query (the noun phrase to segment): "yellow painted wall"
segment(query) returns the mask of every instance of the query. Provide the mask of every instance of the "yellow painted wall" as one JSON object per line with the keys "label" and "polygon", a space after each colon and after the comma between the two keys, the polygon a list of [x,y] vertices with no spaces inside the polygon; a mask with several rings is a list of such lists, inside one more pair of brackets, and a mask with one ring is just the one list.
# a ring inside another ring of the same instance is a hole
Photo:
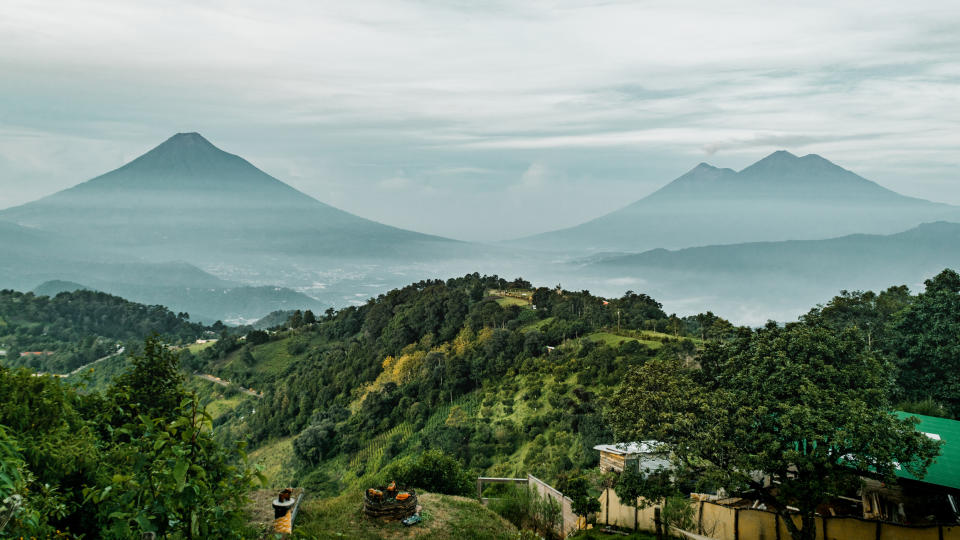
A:
{"label": "yellow painted wall", "polygon": [[[735,532],[736,510],[709,502],[692,500],[702,531],[693,531],[717,540],[736,540]],[[781,540],[789,540],[790,534],[783,520],[778,520],[773,512],[750,509],[739,509],[739,540],[773,540],[777,538],[776,527],[779,522]],[[876,540],[876,522],[853,518],[831,517],[827,519],[827,531],[826,540]],[[598,517],[598,522],[630,529],[634,528],[634,507],[622,504],[613,489],[608,489],[600,495],[601,511]],[[881,526],[880,540],[939,540],[938,527],[909,527],[883,522]],[[654,506],[638,512],[638,529],[646,531],[654,531]],[[960,526],[943,526],[943,540],[960,540]],[[823,540],[823,518],[817,517],[816,522],[816,540]],[[794,516],[794,522],[800,526],[799,516]],[[607,504],[609,496],[609,509]]]}

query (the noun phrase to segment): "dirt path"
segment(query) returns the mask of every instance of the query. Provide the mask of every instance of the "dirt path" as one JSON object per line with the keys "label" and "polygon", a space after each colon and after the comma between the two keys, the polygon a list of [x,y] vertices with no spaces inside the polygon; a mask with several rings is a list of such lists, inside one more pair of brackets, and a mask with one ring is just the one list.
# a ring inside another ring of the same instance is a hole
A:
{"label": "dirt path", "polygon": [[[218,377],[209,374],[201,373],[195,373],[194,375],[210,382],[223,386],[229,386],[231,383]],[[240,392],[253,397],[262,398],[262,393],[259,393],[254,390],[237,386]]]}
{"label": "dirt path", "polygon": [[66,374],[56,374],[55,376],[63,378],[69,377],[74,375],[93,365],[108,359],[121,355],[125,352],[125,348],[121,346],[116,352],[93,361],[89,363],[79,367],[72,371]]}

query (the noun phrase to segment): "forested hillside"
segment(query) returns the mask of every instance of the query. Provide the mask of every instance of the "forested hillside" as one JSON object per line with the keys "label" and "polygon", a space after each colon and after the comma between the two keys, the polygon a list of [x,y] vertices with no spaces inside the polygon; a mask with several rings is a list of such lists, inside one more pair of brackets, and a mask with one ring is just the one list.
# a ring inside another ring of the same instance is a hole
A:
{"label": "forested hillside", "polygon": [[140,344],[146,336],[157,333],[173,344],[193,341],[204,334],[210,328],[190,321],[186,313],[174,313],[162,306],[147,306],[104,293],[86,290],[60,293],[53,297],[3,290],[0,294],[0,350],[6,351],[2,363],[8,366],[26,366],[39,371],[58,373],[67,372],[94,360],[115,352],[121,343]]}
{"label": "forested hillside", "polygon": [[[0,452],[8,445],[8,464],[21,459],[32,473],[18,485],[35,485],[42,473],[52,478],[68,511],[61,517],[44,507],[47,523],[69,525],[73,531],[109,530],[119,538],[127,531],[163,527],[153,514],[136,514],[125,495],[109,499],[119,515],[96,511],[81,492],[106,498],[108,482],[96,464],[83,461],[59,474],[57,462],[93,446],[122,459],[112,466],[113,484],[131,486],[122,474],[128,465],[135,474],[171,474],[169,499],[156,504],[193,504],[177,495],[186,480],[174,455],[152,473],[133,453],[165,452],[156,430],[199,429],[193,407],[206,410],[210,439],[203,443],[218,468],[242,464],[241,456],[221,453],[239,441],[250,445],[252,462],[261,466],[269,484],[304,486],[314,498],[338,497],[336,501],[312,503],[305,508],[306,531],[356,525],[324,521],[324,509],[354,506],[360,488],[389,478],[443,493],[469,495],[476,475],[511,477],[532,474],[564,489],[595,489],[603,480],[593,445],[614,442],[636,427],[630,403],[649,394],[635,389],[663,379],[664,406],[687,407],[683,386],[731,384],[730,392],[749,392],[753,381],[767,381],[800,411],[811,406],[793,389],[808,377],[828,379],[829,373],[870,373],[862,380],[876,400],[870,413],[884,419],[892,408],[954,418],[960,416],[960,402],[954,390],[960,382],[956,337],[960,332],[960,274],[945,269],[915,295],[902,285],[879,292],[846,291],[808,312],[799,322],[756,329],[735,326],[710,312],[683,318],[666,314],[652,297],[631,292],[610,300],[577,291],[532,286],[529,282],[474,274],[444,281],[422,281],[374,298],[363,305],[324,313],[294,312],[284,324],[267,331],[250,329],[244,337],[224,332],[217,342],[171,353],[153,339],[103,391],[79,395],[61,381],[0,368],[8,408],[1,408]],[[160,308],[139,306],[99,293],[80,291],[51,298],[4,292],[4,325],[63,343],[92,333],[133,340],[142,331],[164,329],[173,340],[206,330]],[[25,430],[23,423],[53,413],[24,396],[40,396],[66,411],[49,431]],[[776,367],[784,373],[771,379],[741,373],[741,366],[797,357],[808,361]],[[48,440],[65,441],[66,433],[82,434],[64,453],[45,454]],[[912,424],[886,419],[890,431],[909,437]],[[230,535],[242,529],[242,513],[234,503],[231,516]],[[240,497],[251,481],[247,471],[240,484],[231,484],[229,497]],[[153,442],[141,447],[126,435],[143,432]],[[844,417],[844,411],[817,403],[814,410]],[[846,372],[813,369],[821,361],[831,362]],[[851,407],[869,407],[856,392],[850,392]],[[219,378],[184,377],[182,371],[209,373]],[[916,449],[927,460],[935,448]],[[643,413],[656,421],[658,409]]]}
{"label": "forested hillside", "polygon": [[[331,495],[398,460],[432,448],[456,457],[470,470],[499,477],[531,473],[555,481],[595,466],[598,457],[592,446],[613,440],[602,414],[628,370],[659,357],[691,362],[705,343],[723,343],[747,332],[710,313],[684,318],[666,315],[654,298],[631,292],[615,300],[554,288],[534,288],[522,280],[511,282],[495,277],[471,275],[446,281],[424,281],[380,296],[363,305],[320,316],[296,314],[285,329],[248,335],[248,342],[222,342],[193,361],[223,378],[264,393],[263,398],[217,418],[220,437],[247,439],[286,481],[298,480]],[[953,364],[948,328],[924,326],[928,319],[957,318],[960,281],[952,271],[945,271],[916,296],[901,285],[882,292],[845,292],[804,316],[801,324],[839,332],[852,327],[863,335],[871,351],[900,365],[899,383],[893,396],[903,408],[949,416],[960,414],[960,403],[950,389],[956,376],[943,375]],[[931,349],[938,350],[937,362],[929,362]]]}
{"label": "forested hillside", "polygon": [[588,293],[531,287],[530,283],[476,275],[445,281],[424,281],[383,295],[365,304],[320,316],[296,314],[287,327],[273,334],[250,333],[245,344],[222,341],[201,353],[197,363],[226,380],[265,392],[262,400],[217,419],[220,436],[246,438],[265,455],[280,453],[297,460],[284,469],[288,478],[299,467],[297,478],[331,494],[403,456],[434,448],[459,459],[469,468],[503,476],[529,472],[551,478],[597,463],[592,446],[611,438],[600,416],[606,398],[628,369],[658,354],[690,359],[703,339],[719,339],[733,331],[731,324],[711,314],[683,319],[666,315],[654,299],[634,292],[608,301]]}

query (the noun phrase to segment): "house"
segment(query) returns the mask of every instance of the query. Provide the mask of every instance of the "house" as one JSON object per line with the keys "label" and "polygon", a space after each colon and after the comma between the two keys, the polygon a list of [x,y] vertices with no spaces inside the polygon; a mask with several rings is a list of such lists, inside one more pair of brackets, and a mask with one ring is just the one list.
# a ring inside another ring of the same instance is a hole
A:
{"label": "house", "polygon": [[600,470],[605,471],[623,472],[628,466],[639,471],[647,470],[652,471],[670,468],[671,466],[668,456],[658,448],[658,442],[653,440],[640,442],[605,444],[598,445],[593,448],[600,452]]}
{"label": "house", "polygon": [[928,437],[942,442],[940,453],[922,479],[918,479],[898,464],[895,474],[899,479],[896,485],[888,485],[875,478],[864,478],[861,493],[862,514],[865,519],[878,519],[902,523],[949,522],[960,521],[960,421],[897,411],[896,415],[901,418],[916,417],[919,421],[915,429]]}

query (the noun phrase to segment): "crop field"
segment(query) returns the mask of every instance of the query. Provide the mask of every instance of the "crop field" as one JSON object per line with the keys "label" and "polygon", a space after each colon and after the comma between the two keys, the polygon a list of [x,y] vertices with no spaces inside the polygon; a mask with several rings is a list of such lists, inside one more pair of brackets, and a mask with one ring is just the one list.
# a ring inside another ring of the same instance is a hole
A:
{"label": "crop field", "polygon": [[375,470],[385,465],[380,462],[384,453],[384,446],[392,437],[399,434],[402,442],[406,442],[413,434],[412,426],[407,422],[403,422],[386,432],[382,433],[371,440],[369,444],[355,454],[350,461],[350,469],[357,470],[362,467],[367,470]]}
{"label": "crop field", "polygon": [[186,347],[192,354],[196,354],[203,350],[208,348],[214,345],[216,341],[209,341],[205,343],[195,343],[191,344]]}
{"label": "crop field", "polygon": [[530,307],[530,302],[520,298],[510,297],[500,297],[495,301],[502,307],[507,307],[515,305],[522,307]]}
{"label": "crop field", "polygon": [[607,345],[615,347],[620,343],[626,341],[635,341],[645,345],[653,349],[657,349],[663,346],[661,341],[645,340],[619,335],[607,332],[595,332],[585,336],[590,340],[603,343]]}
{"label": "crop field", "polygon": [[528,332],[532,330],[539,330],[553,321],[556,317],[548,317],[543,319],[542,319],[526,325],[520,328],[519,331],[524,333]]}

